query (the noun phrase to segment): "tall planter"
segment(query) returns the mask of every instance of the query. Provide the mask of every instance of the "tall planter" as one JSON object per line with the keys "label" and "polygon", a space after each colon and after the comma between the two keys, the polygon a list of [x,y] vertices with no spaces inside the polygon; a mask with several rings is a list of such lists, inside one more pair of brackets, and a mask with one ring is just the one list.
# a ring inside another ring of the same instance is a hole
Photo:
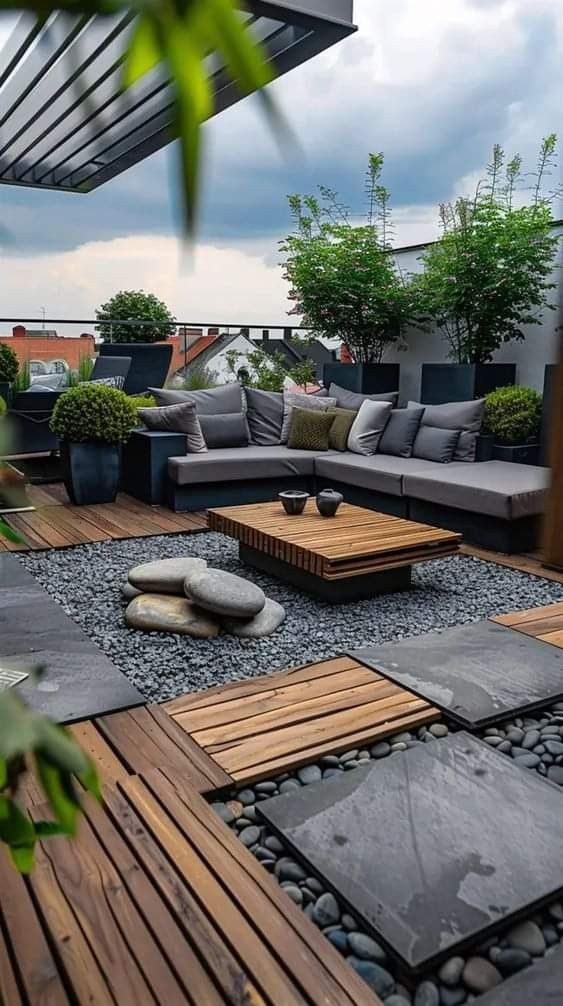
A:
{"label": "tall planter", "polygon": [[324,365],[323,372],[323,383],[327,389],[332,382],[350,391],[362,394],[375,394],[399,391],[400,364],[390,363],[350,364],[342,363],[329,363]]}
{"label": "tall planter", "polygon": [[544,374],[543,399],[540,454],[540,464],[545,465],[549,465],[549,445],[551,416],[556,385],[557,369],[557,364],[546,364]]}
{"label": "tall planter", "polygon": [[114,445],[91,443],[77,443],[60,441],[60,450],[64,484],[71,502],[76,505],[84,505],[114,502],[119,489],[121,473],[121,447]]}
{"label": "tall planter", "polygon": [[483,397],[497,388],[516,384],[516,365],[495,363],[461,364],[445,364],[422,364],[420,403],[431,405],[457,401],[468,401]]}

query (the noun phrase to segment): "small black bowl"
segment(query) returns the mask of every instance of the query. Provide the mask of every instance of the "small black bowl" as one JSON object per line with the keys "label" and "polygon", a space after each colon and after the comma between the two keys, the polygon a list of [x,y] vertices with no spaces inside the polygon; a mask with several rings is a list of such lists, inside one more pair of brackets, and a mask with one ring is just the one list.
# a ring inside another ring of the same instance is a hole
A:
{"label": "small black bowl", "polygon": [[289,515],[297,515],[303,513],[307,501],[310,495],[305,491],[293,490],[279,492],[278,496],[284,508],[285,512]]}

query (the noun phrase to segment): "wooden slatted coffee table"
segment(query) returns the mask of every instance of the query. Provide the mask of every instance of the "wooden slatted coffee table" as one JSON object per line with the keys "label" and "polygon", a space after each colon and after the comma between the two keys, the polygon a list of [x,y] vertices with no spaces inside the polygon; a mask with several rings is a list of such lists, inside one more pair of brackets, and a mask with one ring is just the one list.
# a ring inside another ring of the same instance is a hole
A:
{"label": "wooden slatted coffee table", "polygon": [[461,536],[456,533],[343,503],[333,518],[320,517],[312,498],[302,515],[287,516],[279,502],[213,509],[208,512],[209,527],[239,541],[239,552],[241,561],[333,603],[369,597],[379,593],[408,588],[410,584],[412,564],[454,554],[458,551]]}

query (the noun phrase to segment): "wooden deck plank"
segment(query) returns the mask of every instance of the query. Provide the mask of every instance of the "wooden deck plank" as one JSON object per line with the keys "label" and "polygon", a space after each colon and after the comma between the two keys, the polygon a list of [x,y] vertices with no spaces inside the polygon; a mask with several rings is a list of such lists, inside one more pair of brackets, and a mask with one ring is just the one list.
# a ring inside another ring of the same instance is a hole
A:
{"label": "wooden deck plank", "polygon": [[495,622],[542,641],[563,648],[563,602],[556,602],[545,606],[497,616],[491,620]]}

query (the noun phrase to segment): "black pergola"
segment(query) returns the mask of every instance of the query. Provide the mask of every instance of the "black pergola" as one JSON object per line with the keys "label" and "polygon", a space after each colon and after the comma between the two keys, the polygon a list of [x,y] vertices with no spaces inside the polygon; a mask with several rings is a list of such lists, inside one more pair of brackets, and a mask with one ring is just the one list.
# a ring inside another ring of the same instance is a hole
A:
{"label": "black pergola", "polygon": [[[82,192],[92,190],[172,141],[173,104],[170,85],[161,67],[155,68],[125,92],[120,85],[121,61],[126,35],[132,23],[131,15],[81,17],[57,12],[40,30],[29,15],[22,15],[0,56],[0,183]],[[252,33],[261,40],[278,75],[286,72],[355,31],[351,16],[354,0],[241,0],[240,7]],[[243,97],[229,77],[216,54],[209,55],[208,63],[215,93],[215,112],[221,111]]]}

